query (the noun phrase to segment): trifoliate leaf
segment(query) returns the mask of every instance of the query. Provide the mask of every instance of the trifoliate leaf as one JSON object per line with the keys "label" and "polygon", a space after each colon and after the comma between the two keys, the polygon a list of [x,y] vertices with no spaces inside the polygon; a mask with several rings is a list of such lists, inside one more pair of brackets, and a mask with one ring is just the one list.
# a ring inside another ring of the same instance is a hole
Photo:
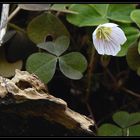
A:
{"label": "trifoliate leaf", "polygon": [[67,77],[71,79],[81,79],[83,75],[83,72],[86,70],[87,66],[87,62],[85,58],[81,53],[77,52],[73,52],[71,53],[70,53],[60,57],[59,60],[59,66],[62,73]]}
{"label": "trifoliate leaf", "polygon": [[30,71],[28,72],[33,73],[37,75],[44,83],[48,83],[53,77],[55,73],[56,68],[57,58],[55,56],[45,53],[35,53],[33,54],[29,57],[27,61],[26,66],[27,71]]}

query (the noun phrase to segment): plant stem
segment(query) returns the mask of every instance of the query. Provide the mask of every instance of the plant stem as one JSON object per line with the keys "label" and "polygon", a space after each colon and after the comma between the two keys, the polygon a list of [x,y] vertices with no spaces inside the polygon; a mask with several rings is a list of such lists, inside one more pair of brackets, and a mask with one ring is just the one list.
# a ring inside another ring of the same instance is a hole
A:
{"label": "plant stem", "polygon": [[94,117],[93,112],[88,102],[89,102],[89,98],[91,90],[92,81],[93,75],[94,69],[95,71],[95,67],[97,60],[97,54],[94,48],[95,47],[90,48],[93,49],[91,51],[90,60],[87,73],[87,87],[86,92],[85,103],[88,110],[95,124],[95,128],[97,132],[97,128],[98,128],[96,124],[95,118]]}
{"label": "plant stem", "polygon": [[120,88],[127,93],[129,93],[129,94],[134,96],[140,98],[140,94],[134,92],[124,87]]}
{"label": "plant stem", "polygon": [[10,23],[8,23],[8,25],[16,30],[20,31],[21,32],[26,33],[26,31],[20,27],[14,24]]}
{"label": "plant stem", "polygon": [[95,71],[96,57],[95,59],[96,52],[94,48],[93,47],[91,51],[93,51],[91,53],[90,60],[87,73],[87,83],[86,96],[85,100],[88,101],[90,94],[91,89],[91,85],[93,74],[94,69]]}
{"label": "plant stem", "polygon": [[18,6],[17,7],[11,14],[10,14],[8,18],[8,22],[19,12],[21,8]]}

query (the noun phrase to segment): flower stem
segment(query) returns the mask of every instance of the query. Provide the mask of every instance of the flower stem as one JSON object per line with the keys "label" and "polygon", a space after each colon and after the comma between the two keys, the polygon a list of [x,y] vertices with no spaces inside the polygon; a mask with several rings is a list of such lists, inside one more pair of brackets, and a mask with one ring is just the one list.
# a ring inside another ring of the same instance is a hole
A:
{"label": "flower stem", "polygon": [[91,88],[93,76],[93,71],[94,73],[96,63],[97,61],[97,57],[98,57],[96,52],[94,48],[95,47],[90,48],[92,49],[91,52],[90,57],[89,61],[90,60],[87,73],[87,87],[86,92],[85,103],[88,110],[95,124],[95,126],[96,132],[98,128],[96,124],[95,118],[93,114],[93,112],[89,104],[89,97],[91,92]]}
{"label": "flower stem", "polygon": [[10,14],[8,18],[8,22],[19,12],[21,8],[18,6],[17,7],[11,14]]}
{"label": "flower stem", "polygon": [[95,58],[96,52],[94,48],[92,48],[90,58],[90,60],[87,73],[87,83],[86,96],[85,100],[88,101],[90,94],[91,87],[91,83],[93,75],[93,72],[95,68],[96,60]]}
{"label": "flower stem", "polygon": [[14,29],[24,33],[26,33],[26,31],[20,27],[14,24],[10,23],[7,24],[12,28],[14,28]]}

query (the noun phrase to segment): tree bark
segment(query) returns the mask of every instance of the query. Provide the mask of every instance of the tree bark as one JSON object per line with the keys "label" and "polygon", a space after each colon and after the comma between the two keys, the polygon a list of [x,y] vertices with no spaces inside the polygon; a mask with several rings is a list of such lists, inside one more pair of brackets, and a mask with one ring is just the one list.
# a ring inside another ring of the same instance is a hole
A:
{"label": "tree bark", "polygon": [[48,93],[48,92],[44,84],[39,79],[36,75],[28,73],[29,72],[25,71],[16,70],[15,75],[11,80],[6,78],[0,77],[0,109],[7,112],[11,112],[22,115],[26,116],[30,115],[35,116],[40,116],[45,118],[50,121],[58,123],[62,125],[71,130],[75,130],[81,132],[90,133],[88,134],[93,134],[93,132],[90,128],[94,126],[94,121],[86,116],[72,110],[68,107],[66,102],[63,100],[59,98],[57,98]]}

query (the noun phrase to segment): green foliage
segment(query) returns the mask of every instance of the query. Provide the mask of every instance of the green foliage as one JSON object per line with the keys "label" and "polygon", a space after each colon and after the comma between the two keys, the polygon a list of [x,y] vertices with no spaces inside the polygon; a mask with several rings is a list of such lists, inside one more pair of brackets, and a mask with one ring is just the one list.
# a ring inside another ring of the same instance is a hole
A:
{"label": "green foliage", "polygon": [[133,113],[129,114],[128,112],[120,111],[122,112],[118,112],[113,115],[113,119],[117,125],[118,124],[121,128],[125,128],[128,127],[137,123],[140,123],[140,113]]}
{"label": "green foliage", "polygon": [[136,43],[140,35],[140,33],[138,29],[134,27],[128,26],[123,26],[122,29],[125,33],[127,40],[125,44],[121,46],[121,51],[116,55],[119,56],[125,56],[127,54],[128,50],[128,48],[132,46],[132,45]]}
{"label": "green foliage", "polygon": [[67,16],[67,20],[71,23],[75,25],[80,27],[87,26],[94,26],[105,23],[109,22],[109,19],[119,22],[126,23],[131,23],[132,21],[130,17],[130,15],[131,11],[135,9],[135,5],[125,4],[74,4],[70,6],[69,9],[70,10],[77,12],[79,13],[77,14],[68,14]]}
{"label": "green foliage", "polygon": [[139,28],[140,28],[140,10],[138,8],[137,10],[133,10],[131,13],[131,19],[136,23]]}
{"label": "green foliage", "polygon": [[109,4],[90,4],[98,13],[104,17],[106,16],[108,10]]}
{"label": "green foliage", "polygon": [[126,59],[129,66],[132,70],[137,71],[137,70],[140,66],[140,56],[138,52],[138,50],[136,46],[132,47],[131,46],[128,50],[128,52],[126,56]]}
{"label": "green foliage", "polygon": [[78,14],[68,14],[67,16],[67,20],[71,23],[80,27],[87,26],[94,26],[108,22],[108,20],[106,18],[96,11],[94,7],[88,4],[74,4],[72,5],[71,5],[69,9],[73,11],[78,12]]}
{"label": "green foliage", "polygon": [[140,55],[140,40],[138,43],[138,52]]}
{"label": "green foliage", "polygon": [[129,126],[128,132],[129,130],[129,136],[140,136],[140,125],[135,125],[130,127]]}
{"label": "green foliage", "polygon": [[111,124],[104,124],[101,126],[100,127],[98,131],[98,135],[101,136],[121,136],[122,134],[122,129],[115,125]]}
{"label": "green foliage", "polygon": [[87,64],[87,62],[85,58],[81,53],[77,52],[74,52],[70,53],[60,57],[59,60],[59,66],[62,73],[67,77],[71,79],[80,79],[84,76],[83,75],[82,73],[86,70]]}
{"label": "green foliage", "polygon": [[33,54],[29,57],[27,61],[27,65],[26,67],[28,71],[35,74],[45,83],[46,83],[51,80],[55,72],[57,59],[56,58],[55,56],[45,53],[37,53]]}
{"label": "green foliage", "polygon": [[41,43],[37,45],[38,47],[47,51],[50,53],[55,54],[53,55],[59,56],[63,53],[68,49],[69,45],[70,42],[68,37],[66,36],[62,36],[58,38],[53,42],[52,41]]}
{"label": "green foliage", "polygon": [[69,37],[65,36],[60,36],[54,41],[44,42],[37,45],[40,48],[47,51],[52,54],[44,53],[36,53],[30,56],[27,61],[26,68],[29,72],[34,73],[45,83],[48,83],[53,77],[56,70],[56,66],[57,62],[59,63],[60,71],[67,77],[71,79],[75,79],[76,80],[82,78],[83,74],[82,73],[86,70],[87,64],[87,62],[84,56],[78,52],[74,52],[61,56],[68,48],[70,42]]}
{"label": "green foliage", "polygon": [[71,4],[53,4],[50,9],[51,10],[62,12],[67,13],[77,14],[78,13],[68,9]]}
{"label": "green foliage", "polygon": [[57,17],[50,13],[44,13],[34,18],[29,24],[27,28],[27,32],[29,37],[35,44],[39,44],[40,43],[45,42],[47,36],[52,36],[53,39],[55,39],[60,36],[64,35],[69,36],[69,33],[66,28],[61,21]]}
{"label": "green foliage", "polygon": [[108,9],[107,16],[109,19],[119,22],[126,23],[131,23],[132,21],[130,17],[131,12],[135,9],[135,5],[131,4],[132,5],[128,4],[110,4]]}
{"label": "green foliage", "polygon": [[140,134],[140,113],[137,113],[139,112],[128,114],[130,113],[123,111],[119,111],[121,112],[118,112],[113,115],[113,118],[114,122],[119,126],[117,126],[113,124],[104,124],[99,127],[98,131],[98,135],[101,136],[139,136]]}

